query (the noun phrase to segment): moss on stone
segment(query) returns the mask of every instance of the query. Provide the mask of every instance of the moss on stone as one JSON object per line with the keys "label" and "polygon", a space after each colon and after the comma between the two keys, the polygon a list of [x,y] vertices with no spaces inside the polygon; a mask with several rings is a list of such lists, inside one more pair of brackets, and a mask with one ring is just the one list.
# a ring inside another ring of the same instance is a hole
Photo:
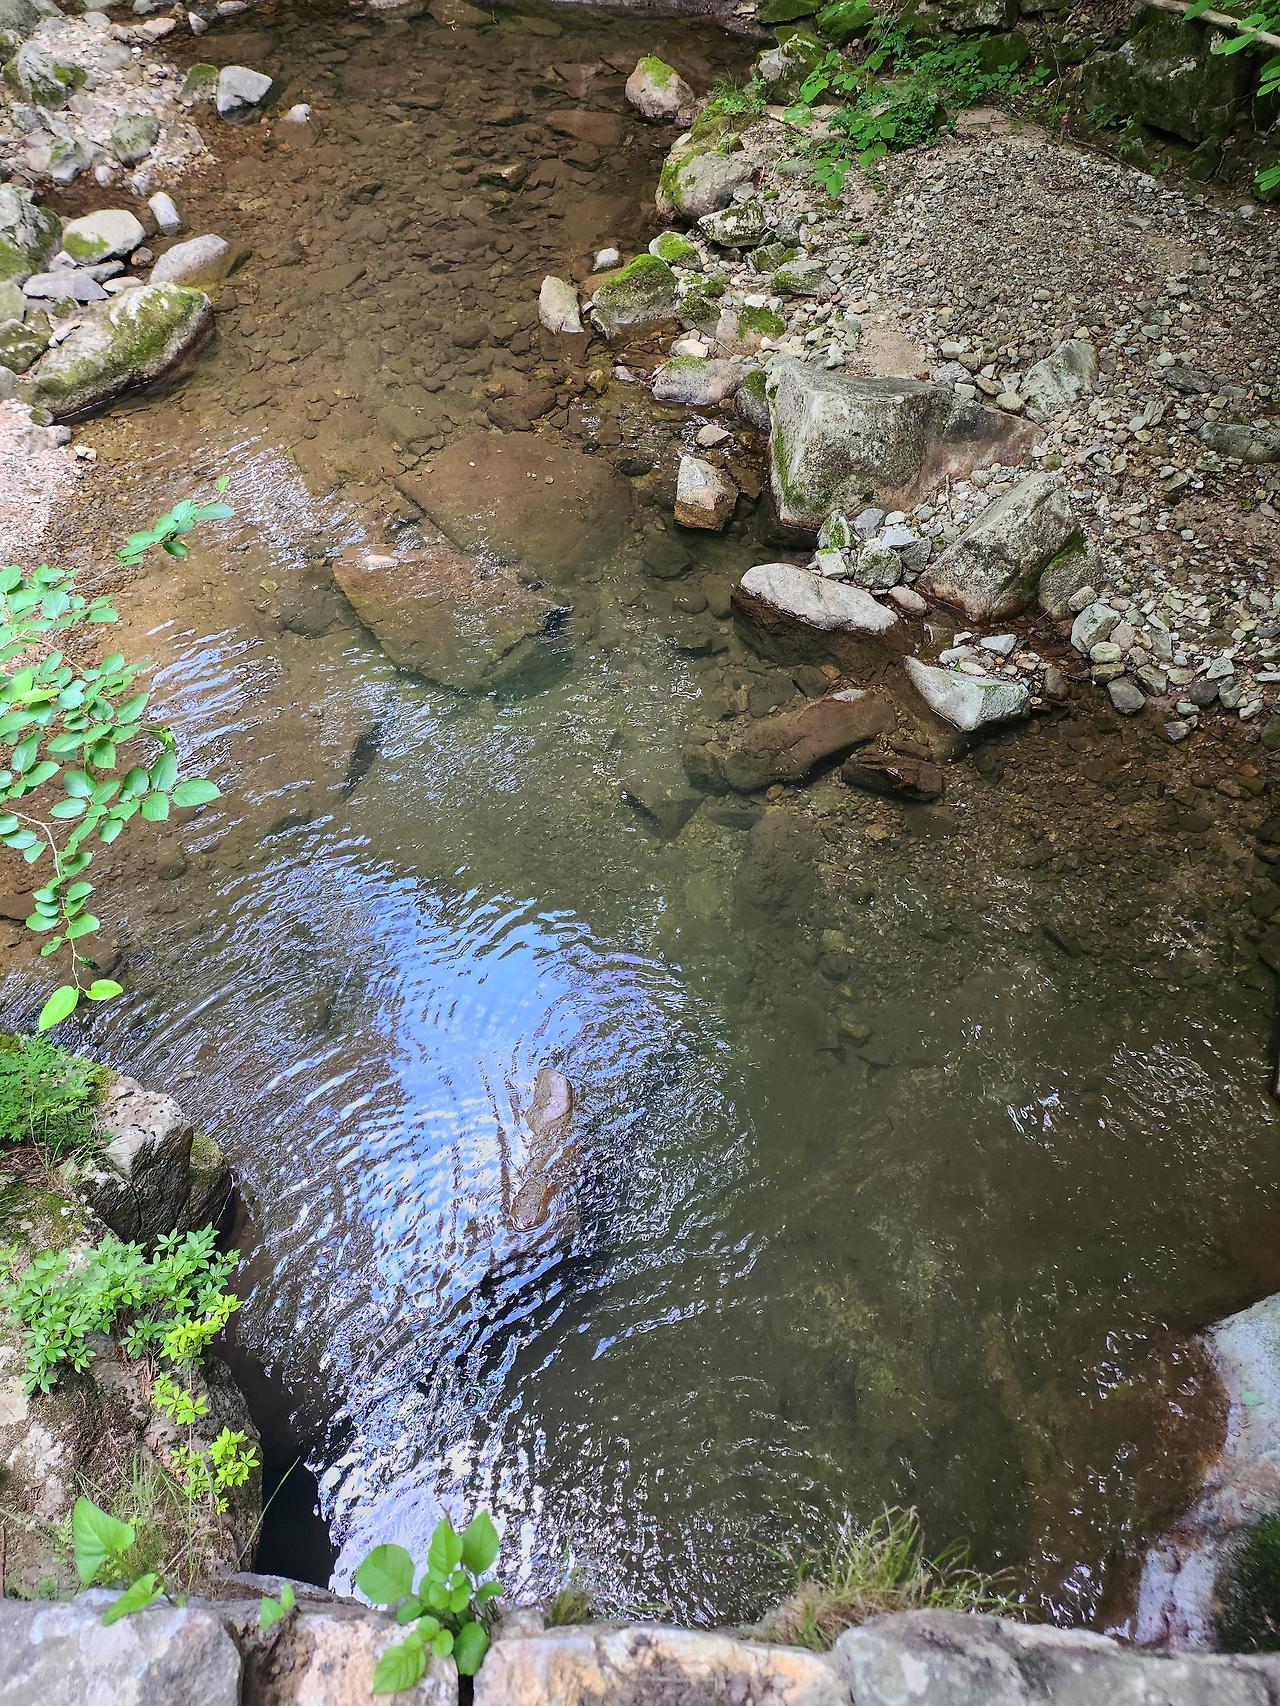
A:
{"label": "moss on stone", "polygon": [[1222,1609],[1218,1621],[1219,1646],[1226,1652],[1280,1651],[1280,1514],[1262,1520],[1251,1529],[1240,1551],[1229,1567],[1228,1577],[1221,1591]]}
{"label": "moss on stone", "polygon": [[676,79],[677,73],[672,66],[653,55],[645,55],[638,61],[635,70],[658,87],[667,87]]}
{"label": "moss on stone", "polygon": [[216,89],[219,73],[218,67],[205,62],[198,62],[190,67],[177,99],[184,105],[189,107],[204,104],[212,104],[216,96]]}
{"label": "moss on stone", "polygon": [[67,339],[42,360],[23,393],[26,401],[49,409],[55,418],[63,418],[156,378],[196,342],[211,322],[210,303],[204,292],[164,283],[125,292],[85,317]]}
{"label": "moss on stone", "polygon": [[593,306],[597,318],[607,332],[616,327],[660,321],[675,314],[677,303],[677,282],[670,266],[662,259],[646,252],[634,258],[600,286],[595,295]]}
{"label": "moss on stone", "polygon": [[687,238],[675,232],[665,232],[656,237],[651,245],[651,252],[668,265],[694,267],[701,265],[701,255],[695,244]]}
{"label": "moss on stone", "polygon": [[756,307],[744,306],[738,309],[739,330],[769,337],[778,337],[784,335],[786,328],[786,321],[782,315],[767,307]]}

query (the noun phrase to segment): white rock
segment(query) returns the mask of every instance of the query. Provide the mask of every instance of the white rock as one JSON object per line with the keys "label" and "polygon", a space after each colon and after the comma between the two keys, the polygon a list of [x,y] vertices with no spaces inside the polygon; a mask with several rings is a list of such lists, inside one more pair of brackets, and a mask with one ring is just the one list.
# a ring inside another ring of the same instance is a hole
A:
{"label": "white rock", "polygon": [[621,263],[621,255],[619,249],[611,246],[600,249],[595,256],[593,263],[592,271],[597,273],[617,268]]}
{"label": "white rock", "polygon": [[263,103],[274,83],[269,76],[243,66],[232,65],[223,68],[219,73],[216,89],[216,111],[225,119],[242,116]]}
{"label": "white rock", "polygon": [[932,711],[961,731],[972,732],[984,727],[1022,718],[1030,713],[1030,694],[1023,684],[928,665],[915,658],[906,658],[904,665],[908,678]]}
{"label": "white rock", "polygon": [[746,608],[758,606],[824,632],[881,634],[893,627],[899,618],[863,589],[789,564],[773,563],[754,566],[745,573],[734,596]]}
{"label": "white rock", "polygon": [[577,334],[582,332],[578,295],[573,286],[566,281],[553,275],[544,277],[540,290],[538,307],[539,319],[544,328],[556,334]]}
{"label": "white rock", "polygon": [[167,283],[202,288],[226,279],[234,264],[235,257],[230,244],[218,235],[204,234],[174,245],[156,260],[151,276],[152,284]]}
{"label": "white rock", "polygon": [[680,525],[709,530],[720,530],[728,523],[737,501],[738,488],[723,470],[701,458],[686,454],[680,459],[675,505],[675,519]]}
{"label": "white rock", "polygon": [[167,236],[175,235],[183,229],[183,223],[175,203],[167,192],[160,191],[153,194],[147,202],[160,233]]}

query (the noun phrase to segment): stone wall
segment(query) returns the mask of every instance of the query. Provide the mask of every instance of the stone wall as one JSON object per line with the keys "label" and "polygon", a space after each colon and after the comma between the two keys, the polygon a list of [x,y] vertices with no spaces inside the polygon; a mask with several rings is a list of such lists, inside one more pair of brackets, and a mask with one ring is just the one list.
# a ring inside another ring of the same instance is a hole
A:
{"label": "stone wall", "polygon": [[[589,1625],[540,1630],[527,1613],[511,1620],[518,1632],[499,1634],[474,1684],[474,1706],[1047,1706],[1276,1706],[1280,1699],[1280,1657],[1160,1656],[1125,1647],[1100,1635],[952,1613],[914,1612],[878,1619],[841,1637],[829,1656],[734,1637],[651,1625]],[[278,1590],[279,1580],[246,1576],[235,1579],[238,1597],[151,1608],[104,1629],[99,1615],[112,1596],[97,1590],[61,1605],[0,1601],[0,1702],[77,1706],[88,1699],[139,1706],[355,1706],[368,1700],[376,1660],[401,1634],[391,1617],[297,1583],[298,1611],[263,1635],[258,1628],[258,1592]],[[406,1706],[456,1706],[460,1684],[451,1660],[434,1661],[417,1687],[395,1697]]]}

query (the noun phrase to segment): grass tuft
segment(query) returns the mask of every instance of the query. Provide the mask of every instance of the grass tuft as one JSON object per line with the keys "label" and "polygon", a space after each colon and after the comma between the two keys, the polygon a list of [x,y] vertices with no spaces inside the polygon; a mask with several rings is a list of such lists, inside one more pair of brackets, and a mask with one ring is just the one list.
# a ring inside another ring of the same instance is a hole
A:
{"label": "grass tuft", "polygon": [[826,1652],[844,1631],[880,1614],[922,1609],[1010,1614],[1018,1608],[1000,1586],[1000,1580],[970,1567],[966,1548],[954,1545],[933,1556],[926,1555],[917,1511],[887,1508],[865,1527],[846,1519],[826,1551],[791,1558],[795,1582],[789,1595],[751,1631],[756,1637]]}

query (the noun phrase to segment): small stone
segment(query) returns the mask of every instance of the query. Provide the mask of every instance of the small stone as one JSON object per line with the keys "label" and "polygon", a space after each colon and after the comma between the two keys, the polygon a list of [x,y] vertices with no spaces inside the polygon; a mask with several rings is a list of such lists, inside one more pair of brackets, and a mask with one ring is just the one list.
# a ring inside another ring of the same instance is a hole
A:
{"label": "small stone", "polygon": [[217,74],[215,104],[218,115],[227,121],[246,116],[265,101],[273,85],[273,81],[269,76],[243,66],[232,65],[224,68]]}
{"label": "small stone", "polygon": [[551,274],[543,278],[537,307],[541,325],[552,333],[575,335],[582,332],[578,293],[570,283]]}
{"label": "small stone", "polygon": [[617,248],[612,246],[600,249],[596,254],[593,261],[592,271],[596,273],[607,271],[617,267],[621,264],[621,254]]}
{"label": "small stone", "polygon": [[680,525],[707,530],[719,530],[726,526],[737,502],[738,488],[723,470],[700,458],[685,454],[680,459],[675,506],[675,519]]}
{"label": "small stone", "polygon": [[166,192],[158,191],[149,198],[148,205],[161,235],[170,236],[178,234],[183,229],[183,223],[173,198]]}
{"label": "small stone", "polygon": [[1132,716],[1143,710],[1146,704],[1146,699],[1137,684],[1126,676],[1121,676],[1107,683],[1107,690],[1114,708],[1123,715]]}

